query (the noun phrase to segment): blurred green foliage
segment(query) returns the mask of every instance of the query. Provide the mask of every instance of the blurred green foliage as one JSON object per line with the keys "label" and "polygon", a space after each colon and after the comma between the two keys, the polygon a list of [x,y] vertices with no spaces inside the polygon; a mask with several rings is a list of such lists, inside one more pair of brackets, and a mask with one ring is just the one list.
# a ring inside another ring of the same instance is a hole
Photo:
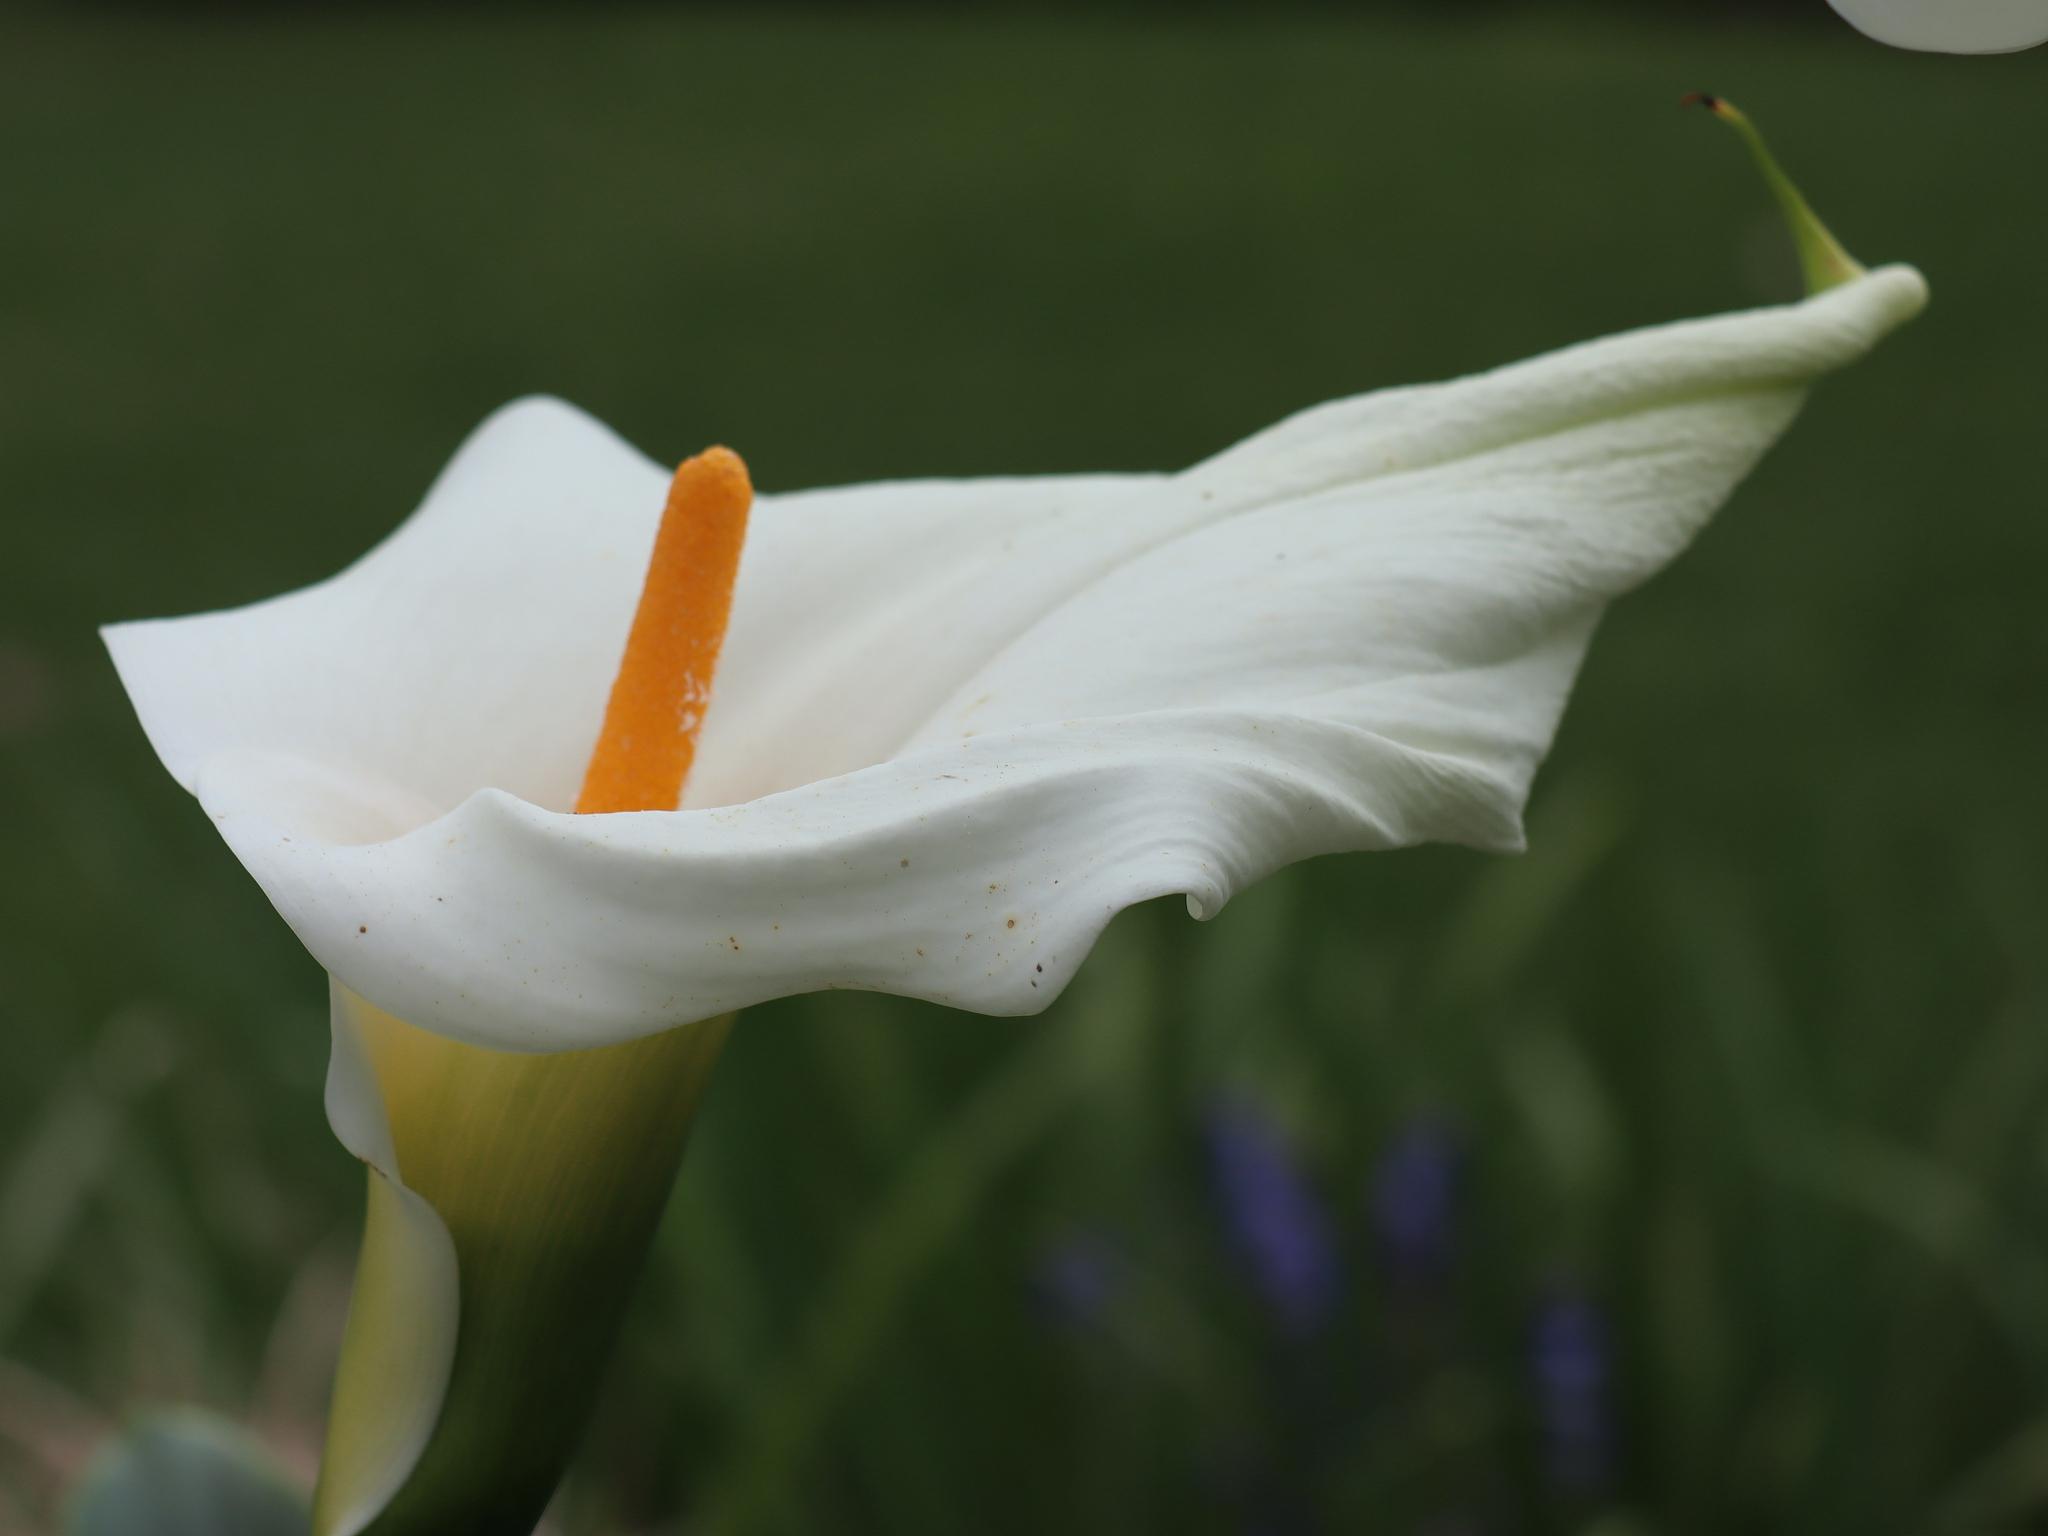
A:
{"label": "blurred green foliage", "polygon": [[[1121,919],[1073,992],[1041,1021],[992,1021],[858,995],[792,1000],[748,1015],[722,1068],[560,1532],[1320,1531],[1967,1532],[2048,1528],[2048,879],[2043,372],[2048,52],[1980,62],[1889,55],[1841,28],[1758,29],[1543,6],[1455,22],[1404,12],[1013,17],[963,24],[900,12],[345,12],[198,19],[37,10],[0,18],[0,1269],[0,1529],[33,1530],[116,1413],[148,1401],[201,1400],[236,1415],[309,1471],[361,1199],[358,1171],[324,1129],[322,978],[147,750],[91,632],[96,621],[243,603],[333,572],[399,520],[470,424],[518,392],[561,392],[666,458],[730,441],[770,489],[891,475],[1177,466],[1323,397],[1465,371],[1615,328],[1788,297],[1797,284],[1772,211],[1735,146],[1674,102],[1704,85],[1747,106],[1853,252],[1922,264],[1934,308],[1815,404],[1692,554],[1605,623],[1515,862],[1441,850],[1325,861],[1268,882],[1203,928],[1166,904]],[[1204,1129],[1224,1101],[1263,1115],[1328,1223],[1339,1302],[1309,1334],[1282,1325],[1232,1236]],[[1368,1193],[1418,1116],[1461,1145],[1448,1264],[1420,1287],[1396,1275]]]}

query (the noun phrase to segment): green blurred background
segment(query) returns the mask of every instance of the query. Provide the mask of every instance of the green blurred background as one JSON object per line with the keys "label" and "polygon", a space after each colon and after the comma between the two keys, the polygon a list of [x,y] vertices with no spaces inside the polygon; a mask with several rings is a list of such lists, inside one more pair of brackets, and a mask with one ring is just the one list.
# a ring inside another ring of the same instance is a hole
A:
{"label": "green blurred background", "polygon": [[663,458],[730,441],[770,490],[886,476],[1180,466],[1324,397],[1467,371],[1613,329],[1790,297],[1797,280],[1766,198],[1733,141],[1675,100],[1705,86],[1747,106],[1852,251],[1920,263],[1936,294],[1927,317],[1835,381],[1683,563],[1609,616],[1536,796],[1525,859],[1438,851],[1326,860],[1267,882],[1203,927],[1165,903],[1123,917],[1069,995],[1040,1020],[991,1021],[876,997],[803,998],[750,1013],[722,1067],[590,1443],[551,1521],[561,1536],[622,1532],[1841,1533],[2048,1530],[2048,647],[2043,437],[2048,52],[1979,62],[1894,55],[1866,42],[1812,4],[1077,11],[14,9],[0,15],[0,1532],[38,1531],[100,1437],[138,1406],[198,1402],[248,1425],[309,1477],[359,1218],[361,1174],[323,1124],[323,979],[145,746],[92,631],[99,621],[243,603],[332,573],[402,518],[471,424],[522,391],[562,393]]}

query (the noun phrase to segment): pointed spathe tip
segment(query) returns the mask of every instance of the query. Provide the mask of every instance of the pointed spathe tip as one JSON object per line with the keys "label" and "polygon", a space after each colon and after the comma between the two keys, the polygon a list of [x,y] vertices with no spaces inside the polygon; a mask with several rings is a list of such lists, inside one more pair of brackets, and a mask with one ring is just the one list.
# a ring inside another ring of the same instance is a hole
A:
{"label": "pointed spathe tip", "polygon": [[1748,117],[1724,97],[1696,90],[1681,98],[1681,106],[1699,106],[1726,124],[1742,138],[1765,181],[1780,205],[1798,253],[1809,296],[1862,276],[1866,270],[1841,245],[1821,221],[1772,154],[1763,137]]}

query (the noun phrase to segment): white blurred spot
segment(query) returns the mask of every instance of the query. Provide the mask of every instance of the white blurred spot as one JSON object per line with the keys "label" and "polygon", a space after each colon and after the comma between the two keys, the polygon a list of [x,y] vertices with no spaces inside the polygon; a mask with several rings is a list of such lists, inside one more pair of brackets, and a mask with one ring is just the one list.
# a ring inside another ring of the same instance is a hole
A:
{"label": "white blurred spot", "polygon": [[1857,28],[1877,40],[1899,48],[1967,54],[2013,52],[2048,42],[2048,0],[1829,0],[1835,9]]}

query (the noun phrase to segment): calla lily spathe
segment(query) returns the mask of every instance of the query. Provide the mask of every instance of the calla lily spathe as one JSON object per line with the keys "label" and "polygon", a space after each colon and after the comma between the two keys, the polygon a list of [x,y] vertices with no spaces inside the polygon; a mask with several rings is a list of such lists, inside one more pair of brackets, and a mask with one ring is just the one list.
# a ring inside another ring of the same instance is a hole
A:
{"label": "calla lily spathe", "polygon": [[682,808],[572,815],[653,545],[668,474],[584,414],[546,399],[509,405],[473,434],[412,518],[347,572],[306,590],[230,613],[112,626],[105,638],[152,742],[334,981],[329,1119],[369,1171],[370,1205],[314,1516],[318,1536],[531,1529],[573,1445],[732,1010],[789,993],[836,987],[885,990],[988,1013],[1026,1014],[1050,1003],[1121,908],[1172,892],[1207,917],[1243,885],[1306,855],[1435,841],[1518,848],[1523,804],[1603,607],[1677,555],[1794,416],[1813,380],[1856,359],[1926,302],[1918,273],[1849,262],[1785,185],[1779,189],[1819,294],[1800,303],[1615,336],[1457,382],[1377,393],[1309,410],[1181,474],[881,484],[758,499]]}
{"label": "calla lily spathe", "polygon": [[1893,46],[1912,50],[1973,54],[2020,51],[2048,42],[2048,0],[1829,0],[1835,10],[1870,37]]}
{"label": "calla lily spathe", "polygon": [[486,1047],[545,1052],[623,1041],[783,995],[831,987],[888,991],[990,1014],[1027,1014],[1053,1001],[1118,910],[1172,892],[1205,917],[1246,884],[1309,854],[1442,841],[1513,850],[1525,798],[1602,608],[1677,555],[1792,418],[1814,379],[1855,359],[1925,303],[1919,274],[1895,265],[1789,305],[1628,333],[1447,384],[1384,391],[1311,409],[1181,474],[889,483],[760,498],[740,574],[726,650],[684,808],[670,812],[570,815],[662,506],[666,472],[588,417],[553,400],[517,402],[477,429],[412,518],[360,562],[321,585],[234,612],[113,626],[105,638],[152,742],[317,959],[350,991],[419,1026]]}

